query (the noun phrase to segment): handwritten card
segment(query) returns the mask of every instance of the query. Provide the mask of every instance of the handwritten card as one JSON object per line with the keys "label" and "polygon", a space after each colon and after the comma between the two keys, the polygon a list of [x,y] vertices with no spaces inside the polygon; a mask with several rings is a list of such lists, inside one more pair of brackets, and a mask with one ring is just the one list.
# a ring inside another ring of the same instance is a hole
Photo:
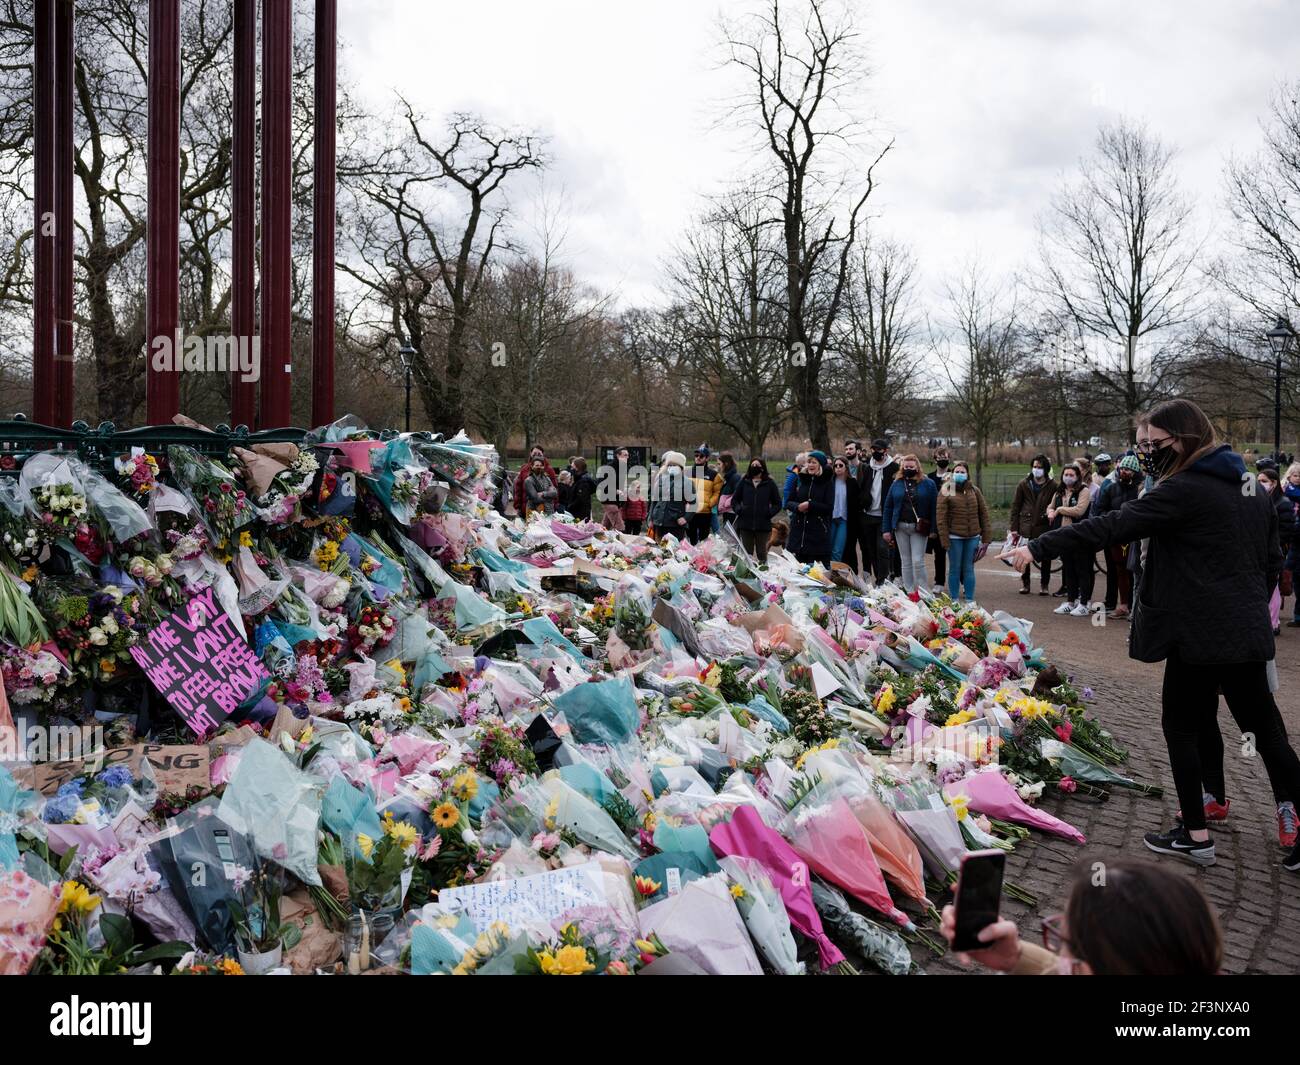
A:
{"label": "handwritten card", "polygon": [[195,734],[201,737],[213,732],[245,700],[270,679],[260,661],[216,601],[213,588],[208,588],[149,632],[143,641],[130,649],[133,658],[160,694],[164,695]]}
{"label": "handwritten card", "polygon": [[519,878],[444,889],[439,894],[439,901],[455,912],[465,912],[481,930],[497,919],[514,928],[526,923],[539,922],[546,923],[577,907],[608,905],[600,862],[592,862]]}

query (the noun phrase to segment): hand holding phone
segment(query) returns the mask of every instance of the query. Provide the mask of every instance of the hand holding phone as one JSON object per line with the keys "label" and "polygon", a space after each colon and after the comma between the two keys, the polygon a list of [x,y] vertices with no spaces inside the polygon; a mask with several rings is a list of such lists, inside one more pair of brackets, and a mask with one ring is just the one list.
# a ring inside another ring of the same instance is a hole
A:
{"label": "hand holding phone", "polygon": [[955,951],[977,951],[988,945],[978,940],[978,932],[998,920],[1006,856],[1004,851],[996,849],[968,852],[963,858],[955,895],[955,933],[951,944]]}

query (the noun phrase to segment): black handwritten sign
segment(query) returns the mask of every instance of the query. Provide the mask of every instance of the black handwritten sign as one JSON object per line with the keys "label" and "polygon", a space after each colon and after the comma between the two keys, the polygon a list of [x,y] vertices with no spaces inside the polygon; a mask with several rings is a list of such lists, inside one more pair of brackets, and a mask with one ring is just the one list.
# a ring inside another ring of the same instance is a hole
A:
{"label": "black handwritten sign", "polygon": [[132,656],[158,692],[166,698],[196,735],[203,737],[215,730],[240,704],[269,680],[269,675],[228,616],[217,605],[211,587],[192,598],[187,606],[151,630],[141,642],[130,649]]}

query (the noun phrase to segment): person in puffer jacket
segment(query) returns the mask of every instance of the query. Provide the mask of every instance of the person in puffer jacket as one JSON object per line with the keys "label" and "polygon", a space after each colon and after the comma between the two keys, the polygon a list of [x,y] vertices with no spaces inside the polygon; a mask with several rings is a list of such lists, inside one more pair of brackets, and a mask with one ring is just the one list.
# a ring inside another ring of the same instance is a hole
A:
{"label": "person in puffer jacket", "polygon": [[696,448],[694,465],[687,471],[688,478],[694,483],[694,504],[688,519],[688,530],[691,543],[696,544],[709,536],[712,529],[713,511],[718,504],[722,493],[723,479],[716,469],[708,463],[710,452],[706,444]]}

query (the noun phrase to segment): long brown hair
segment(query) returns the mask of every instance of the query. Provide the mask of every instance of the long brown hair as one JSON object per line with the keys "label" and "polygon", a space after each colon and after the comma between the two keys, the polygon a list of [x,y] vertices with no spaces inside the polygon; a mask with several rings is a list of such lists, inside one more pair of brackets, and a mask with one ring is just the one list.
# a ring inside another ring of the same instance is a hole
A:
{"label": "long brown hair", "polygon": [[895,474],[895,480],[900,480],[904,479],[903,470],[904,463],[909,460],[915,463],[919,474],[921,465],[917,455],[910,453],[897,458],[898,468]]}
{"label": "long brown hair", "polygon": [[1192,401],[1180,398],[1163,401],[1137,419],[1137,427],[1147,425],[1162,430],[1181,443],[1182,450],[1171,467],[1158,479],[1162,480],[1186,468],[1218,445],[1217,435],[1213,425],[1200,407]]}
{"label": "long brown hair", "polygon": [[1088,964],[1095,975],[1216,975],[1223,962],[1223,936],[1214,910],[1193,880],[1150,862],[1119,858],[1101,863],[1080,863],[1067,904],[1066,931],[1070,955]]}

